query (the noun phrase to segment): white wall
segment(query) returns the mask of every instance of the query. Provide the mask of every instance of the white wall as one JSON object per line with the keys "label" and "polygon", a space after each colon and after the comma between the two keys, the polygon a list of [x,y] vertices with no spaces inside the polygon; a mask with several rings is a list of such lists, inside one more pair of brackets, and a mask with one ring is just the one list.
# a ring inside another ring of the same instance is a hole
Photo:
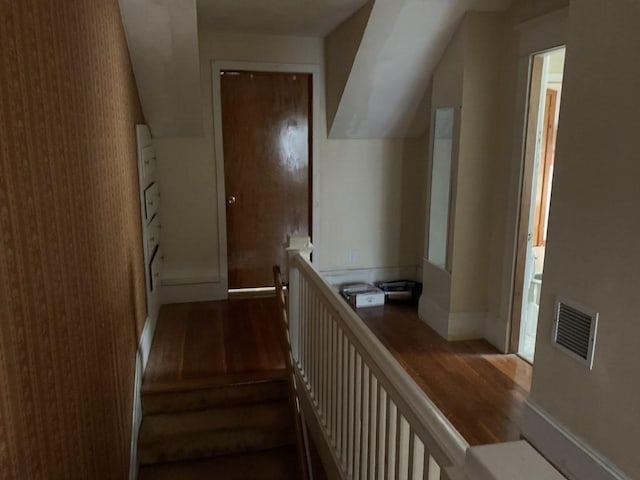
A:
{"label": "white wall", "polygon": [[492,13],[468,13],[458,29],[436,69],[433,82],[432,104],[434,108],[460,107],[459,134],[454,140],[455,149],[453,163],[451,217],[453,231],[449,238],[450,274],[425,261],[423,269],[424,291],[420,310],[421,318],[437,330],[443,336],[450,339],[482,337],[487,313],[487,275],[489,259],[487,252],[490,236],[489,230],[492,171],[495,156],[496,108],[498,101],[498,77],[503,15]]}
{"label": "white wall", "polygon": [[320,270],[333,270],[398,266],[414,266],[419,264],[424,221],[424,168],[427,152],[425,142],[397,140],[330,140],[324,143],[322,151],[320,244],[323,250]]}
{"label": "white wall", "polygon": [[[490,235],[487,252],[489,258],[487,284],[488,321],[485,335],[499,348],[506,350],[511,318],[511,303],[516,233],[519,203],[520,176],[522,169],[522,134],[524,127],[528,55],[533,52],[520,52],[521,23],[531,21],[566,7],[570,0],[516,0],[505,16],[505,24],[502,34],[501,62],[498,82],[500,90],[499,100],[496,106],[499,133],[496,137],[496,154],[491,170],[492,175],[489,225]],[[546,43],[543,37],[541,44]]]}
{"label": "white wall", "polygon": [[[640,115],[640,64],[637,60],[640,43],[640,4],[635,0],[618,0],[615,5],[597,0],[579,0],[571,3],[565,71],[544,278],[542,293],[531,398],[548,413],[591,447],[611,461],[631,478],[640,478],[640,458],[637,447],[640,436],[640,379],[637,369],[640,301],[640,261],[638,209],[640,202]],[[555,300],[558,294],[600,311],[599,326],[593,371],[589,370],[553,347],[550,342]]]}
{"label": "white wall", "polygon": [[465,29],[464,72],[459,153],[457,172],[456,203],[452,259],[452,286],[451,311],[456,312],[487,313],[487,274],[489,262],[487,247],[490,241],[489,220],[491,214],[490,203],[493,166],[496,152],[497,121],[497,105],[499,100],[498,77],[500,66],[500,35],[503,25],[503,15],[488,13],[469,13],[465,18],[463,25]]}
{"label": "white wall", "polygon": [[160,180],[163,193],[163,237],[165,257],[164,280],[170,283],[203,283],[217,280],[220,276],[216,179],[214,151],[211,63],[214,59],[253,62],[313,64],[321,66],[321,112],[314,112],[321,117],[322,132],[314,141],[318,142],[320,158],[313,160],[319,178],[319,197],[320,207],[319,232],[314,232],[314,241],[318,249],[319,270],[335,270],[419,265],[424,227],[424,166],[426,162],[425,136],[410,140],[327,140],[326,132],[324,92],[324,50],[322,38],[227,34],[200,31],[201,90],[204,100],[203,111],[205,138],[167,138],[155,140],[158,154]]}

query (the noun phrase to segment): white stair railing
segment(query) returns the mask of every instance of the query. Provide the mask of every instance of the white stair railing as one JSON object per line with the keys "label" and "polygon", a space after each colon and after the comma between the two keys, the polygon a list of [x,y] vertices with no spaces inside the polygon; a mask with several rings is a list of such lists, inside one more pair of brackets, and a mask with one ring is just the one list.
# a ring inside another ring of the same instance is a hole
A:
{"label": "white stair railing", "polygon": [[291,345],[298,386],[311,405],[337,468],[343,478],[384,480],[389,479],[433,479],[448,478],[444,468],[463,466],[468,443],[464,439],[357,315],[301,254],[292,254],[289,261],[289,313]]}

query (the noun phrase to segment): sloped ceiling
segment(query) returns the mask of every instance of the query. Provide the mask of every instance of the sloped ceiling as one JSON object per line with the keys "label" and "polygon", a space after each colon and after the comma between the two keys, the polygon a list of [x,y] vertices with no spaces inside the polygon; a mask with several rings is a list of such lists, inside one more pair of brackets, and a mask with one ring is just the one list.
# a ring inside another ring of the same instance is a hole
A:
{"label": "sloped ceiling", "polygon": [[[328,127],[330,138],[399,138],[421,134],[426,127],[428,115],[418,110],[428,104],[425,94],[434,70],[456,28],[467,11],[501,11],[508,7],[510,0],[377,0],[373,5],[368,22],[342,92],[328,92],[328,96],[340,98],[335,114]],[[328,65],[332,63],[331,59],[341,55],[339,43],[331,42],[332,33],[326,41]],[[334,73],[328,70],[327,77],[331,77]]]}
{"label": "sloped ceiling", "polygon": [[198,13],[201,25],[217,31],[230,32],[272,34],[324,37],[366,3],[366,0],[198,0]]}
{"label": "sloped ceiling", "polygon": [[196,6],[195,0],[120,0],[120,7],[133,68],[146,122],[154,137],[182,137],[201,136],[203,132]]}

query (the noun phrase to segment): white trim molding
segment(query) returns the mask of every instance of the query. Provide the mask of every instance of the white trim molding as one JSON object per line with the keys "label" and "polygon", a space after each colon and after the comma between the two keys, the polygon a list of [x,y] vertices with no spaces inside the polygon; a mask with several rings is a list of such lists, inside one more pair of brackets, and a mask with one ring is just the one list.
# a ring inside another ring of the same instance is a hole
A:
{"label": "white trim molding", "polygon": [[527,442],[523,440],[517,441],[469,447],[466,452],[465,465],[464,469],[466,476],[461,478],[476,480],[511,480],[515,479],[522,480],[562,480],[566,479],[558,471]]}
{"label": "white trim molding", "polygon": [[139,349],[135,359],[133,400],[132,413],[132,424],[131,433],[130,456],[129,480],[136,480],[138,475],[138,469],[137,446],[140,428],[142,420],[142,406],[141,395],[143,372],[140,351]]}
{"label": "white trim molding", "polygon": [[189,283],[167,282],[163,281],[162,288],[162,296],[163,304],[184,303],[222,300],[228,298],[228,286],[225,273],[225,281],[208,281],[205,279],[200,280],[194,279]]}
{"label": "white trim molding", "polygon": [[423,288],[423,294],[420,298],[418,311],[420,320],[422,321],[432,328],[442,337],[448,340],[449,313],[448,309],[442,307],[426,295],[424,293],[424,285]]}
{"label": "white trim molding", "polygon": [[135,359],[134,372],[134,389],[133,394],[132,417],[129,480],[136,480],[138,472],[138,464],[137,451],[138,437],[143,415],[142,408],[142,385],[144,373],[148,362],[152,341],[156,329],[160,306],[158,304],[152,303],[150,311],[143,328],[139,341]]}
{"label": "white trim molding", "polygon": [[[324,110],[321,102],[322,66],[314,64],[302,64],[251,62],[224,60],[213,60],[212,65],[212,87],[215,167],[216,167],[218,215],[220,282],[222,286],[221,290],[228,291],[227,239],[226,218],[226,200],[224,166],[224,157],[222,128],[220,72],[224,70],[237,70],[271,72],[307,73],[312,75],[312,149],[311,153],[312,191],[312,230],[313,238],[319,238],[320,222],[319,180],[320,162],[319,140],[323,137],[322,123],[324,119]],[[314,263],[318,265],[321,252],[316,248],[314,252]]]}
{"label": "white trim molding", "polygon": [[501,352],[507,354],[509,346],[508,343],[509,321],[501,316],[491,313],[487,313],[484,326],[484,338]]}
{"label": "white trim molding", "polygon": [[500,316],[507,319],[506,330],[506,335],[508,339],[511,333],[516,256],[518,241],[518,224],[520,212],[520,206],[522,179],[524,163],[524,147],[528,107],[527,109],[530,78],[531,56],[566,45],[568,27],[569,7],[519,23],[515,28],[519,35],[518,48],[517,77],[516,94],[514,108],[515,125],[511,148],[511,159],[509,178],[509,190],[507,198],[507,210],[505,222],[505,260],[502,273],[502,283],[503,287],[500,305]]}
{"label": "white trim molding", "polygon": [[530,399],[525,402],[525,408],[522,423],[522,435],[561,472],[570,480],[629,480],[631,479],[622,473],[608,460],[599,454],[572,433],[532,400]]}
{"label": "white trim molding", "polygon": [[[369,268],[336,270],[328,270],[319,272],[326,280],[330,285],[338,285],[346,283],[361,282],[373,283],[385,281],[398,280],[409,280],[421,282],[422,281],[420,269],[417,265],[409,265],[407,266]],[[315,257],[315,248],[313,254]]]}
{"label": "white trim molding", "polygon": [[484,312],[451,312],[447,309],[442,307],[423,294],[420,299],[419,308],[419,318],[437,332],[440,336],[449,341],[453,341],[477,339],[485,338],[485,334],[487,319],[487,314]]}

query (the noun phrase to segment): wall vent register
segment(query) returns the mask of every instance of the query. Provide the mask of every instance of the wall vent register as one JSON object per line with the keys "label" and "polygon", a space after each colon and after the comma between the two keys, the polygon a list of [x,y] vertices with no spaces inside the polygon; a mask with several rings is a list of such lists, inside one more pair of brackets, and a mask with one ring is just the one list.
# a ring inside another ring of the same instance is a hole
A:
{"label": "wall vent register", "polygon": [[561,350],[587,366],[590,370],[593,365],[594,352],[598,319],[598,313],[592,310],[583,307],[564,299],[558,299],[556,306],[556,317],[553,332],[553,343]]}

